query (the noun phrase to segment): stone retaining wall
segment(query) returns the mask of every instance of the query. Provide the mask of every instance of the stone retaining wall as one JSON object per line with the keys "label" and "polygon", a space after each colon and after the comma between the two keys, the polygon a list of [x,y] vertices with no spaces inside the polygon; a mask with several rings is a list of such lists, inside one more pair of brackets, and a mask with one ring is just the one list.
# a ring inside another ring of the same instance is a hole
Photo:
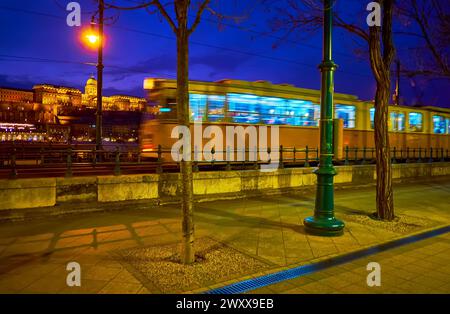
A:
{"label": "stone retaining wall", "polygon": [[[87,177],[0,180],[0,210],[7,210],[25,208],[49,207],[66,203],[89,202],[97,202],[102,203],[120,201],[169,199],[180,194],[180,185],[179,174],[173,173],[155,174]],[[287,169],[279,169],[273,172],[263,172],[258,170],[238,171],[225,171],[203,172],[194,173],[194,194],[197,200],[204,200],[237,198],[259,194],[275,194],[314,186],[316,182],[316,176],[313,172],[314,168],[291,168]],[[450,176],[450,163],[393,164],[393,177],[395,181],[416,180],[432,180],[438,177]],[[335,179],[336,185],[354,186],[372,184],[376,178],[374,165],[360,165],[356,166],[336,166],[338,173]]]}

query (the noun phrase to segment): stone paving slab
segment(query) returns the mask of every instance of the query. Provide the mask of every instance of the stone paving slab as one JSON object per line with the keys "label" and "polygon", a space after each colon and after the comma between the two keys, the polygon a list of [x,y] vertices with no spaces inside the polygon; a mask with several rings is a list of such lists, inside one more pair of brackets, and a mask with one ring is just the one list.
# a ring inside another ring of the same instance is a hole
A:
{"label": "stone paving slab", "polygon": [[[250,291],[249,294],[273,293],[302,294],[344,293],[361,294],[386,293],[409,293],[420,294],[425,293],[450,294],[450,232],[436,237],[423,240],[387,251],[359,259],[339,266],[335,266],[328,269]],[[365,268],[369,262],[376,262],[381,266],[380,286],[369,287],[366,282],[369,271]]]}
{"label": "stone paving slab", "polygon": [[[52,219],[0,224],[0,293],[29,293],[37,291],[51,293],[151,293],[142,280],[118,261],[112,253],[121,250],[178,243],[181,238],[180,210],[176,205],[155,206],[151,204],[134,209],[124,204],[121,211],[88,214]],[[345,218],[346,226],[344,236],[336,238],[324,238],[305,234],[302,223],[303,219],[311,214],[314,206],[314,195],[295,195],[271,196],[240,200],[220,201],[196,204],[195,212],[196,234],[198,239],[209,237],[247,254],[265,261],[272,266],[271,270],[305,264],[380,243],[412,233],[450,223],[450,213],[447,200],[450,194],[450,182],[396,185],[395,194],[396,211],[404,228],[385,227],[367,219],[367,215],[375,211],[375,193],[373,188],[336,191],[335,200],[336,216]],[[81,266],[82,287],[67,287],[65,283],[67,274],[66,264],[73,261],[79,262]],[[410,260],[428,256],[429,248],[402,257]],[[395,256],[391,256],[393,268],[396,262],[401,263]],[[421,266],[410,264],[411,269]]]}

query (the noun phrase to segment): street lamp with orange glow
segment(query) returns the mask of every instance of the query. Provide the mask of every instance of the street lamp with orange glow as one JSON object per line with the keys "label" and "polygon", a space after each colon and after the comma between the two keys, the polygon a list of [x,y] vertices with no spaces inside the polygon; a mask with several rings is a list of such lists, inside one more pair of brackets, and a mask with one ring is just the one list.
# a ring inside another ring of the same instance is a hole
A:
{"label": "street lamp with orange glow", "polygon": [[[99,15],[98,22],[99,23],[95,24],[94,17],[91,22],[91,26],[82,32],[82,40],[85,45],[89,48],[98,50],[98,58],[96,67],[97,69],[97,99],[96,122],[96,150],[101,150],[102,146],[102,97],[103,75],[103,48],[105,40],[104,39],[103,25],[104,23],[104,0],[99,0],[99,4],[98,11]],[[94,28],[97,24],[97,29]]]}

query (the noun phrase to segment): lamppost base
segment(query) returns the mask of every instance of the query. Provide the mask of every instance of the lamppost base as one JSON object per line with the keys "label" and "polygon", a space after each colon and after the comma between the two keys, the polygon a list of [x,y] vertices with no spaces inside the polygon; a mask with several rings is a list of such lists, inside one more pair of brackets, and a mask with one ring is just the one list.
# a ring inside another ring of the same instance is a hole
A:
{"label": "lamppost base", "polygon": [[305,231],[310,234],[314,235],[323,236],[338,236],[343,235],[344,231],[344,226],[345,226],[344,222],[335,218],[336,217],[330,218],[317,218],[313,216],[305,219],[304,220]]}

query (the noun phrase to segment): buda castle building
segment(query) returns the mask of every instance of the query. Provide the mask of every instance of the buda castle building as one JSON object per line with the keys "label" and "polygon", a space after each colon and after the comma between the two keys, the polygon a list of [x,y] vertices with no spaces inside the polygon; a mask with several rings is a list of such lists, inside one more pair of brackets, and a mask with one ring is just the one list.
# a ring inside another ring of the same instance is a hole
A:
{"label": "buda castle building", "polygon": [[[85,84],[84,93],[76,88],[46,84],[37,84],[30,90],[4,87],[0,87],[0,141],[20,140],[33,141],[44,141],[48,140],[63,141],[77,135],[71,133],[81,128],[86,138],[90,138],[91,129],[95,129],[95,113],[97,105],[97,80],[91,76]],[[145,110],[146,100],[142,98],[125,95],[102,96],[102,108],[105,116],[118,116],[125,117],[129,115],[135,117]],[[115,133],[107,130],[105,134]]]}

